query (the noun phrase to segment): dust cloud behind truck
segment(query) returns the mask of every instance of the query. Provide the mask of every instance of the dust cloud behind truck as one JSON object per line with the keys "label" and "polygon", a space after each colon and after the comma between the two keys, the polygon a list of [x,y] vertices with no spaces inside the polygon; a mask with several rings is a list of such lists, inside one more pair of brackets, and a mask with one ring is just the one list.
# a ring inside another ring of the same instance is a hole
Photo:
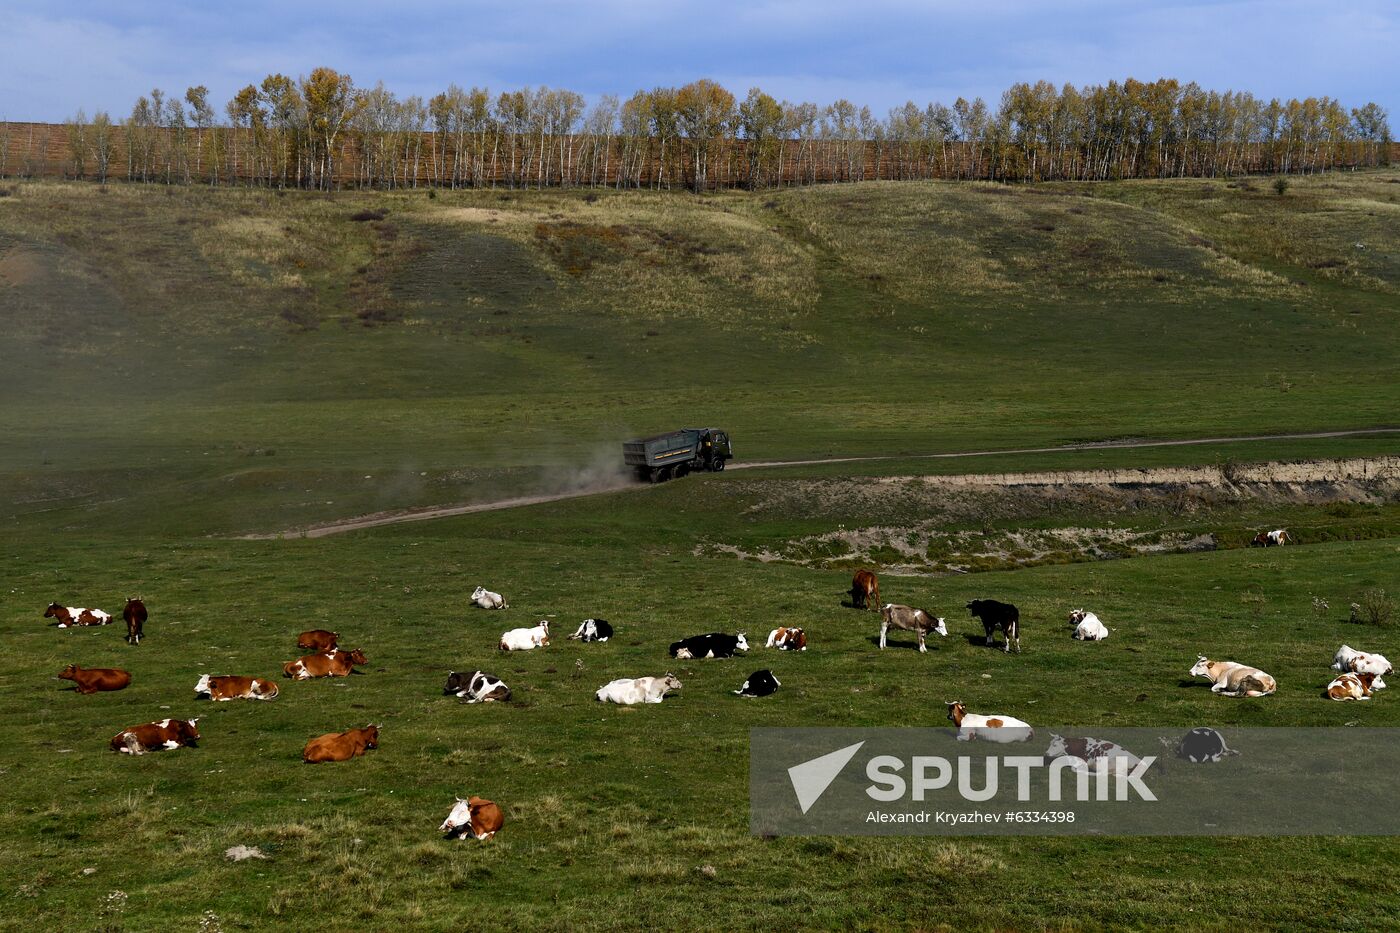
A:
{"label": "dust cloud behind truck", "polygon": [[700,471],[718,472],[724,469],[726,461],[733,458],[731,443],[727,432],[714,428],[690,428],[628,441],[623,444],[624,463],[639,479],[654,483]]}

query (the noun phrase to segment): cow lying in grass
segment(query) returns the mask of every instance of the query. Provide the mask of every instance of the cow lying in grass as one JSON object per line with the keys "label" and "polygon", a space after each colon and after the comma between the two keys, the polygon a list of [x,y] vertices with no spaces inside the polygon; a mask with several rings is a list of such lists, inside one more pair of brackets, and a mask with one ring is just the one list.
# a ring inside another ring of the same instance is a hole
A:
{"label": "cow lying in grass", "polygon": [[881,610],[881,622],[879,648],[885,650],[888,630],[892,627],[908,631],[914,631],[917,635],[919,652],[927,652],[925,641],[928,632],[933,632],[943,637],[948,634],[944,618],[934,618],[923,610],[897,604],[886,604]]}
{"label": "cow lying in grass", "polygon": [[1259,669],[1235,662],[1223,661],[1212,661],[1200,655],[1197,662],[1189,672],[1193,676],[1200,676],[1212,681],[1212,693],[1239,698],[1246,697],[1260,697],[1274,694],[1278,685],[1273,677]]}
{"label": "cow lying in grass", "polygon": [[1071,768],[1077,772],[1097,771],[1106,768],[1111,771],[1129,771],[1141,762],[1138,757],[1115,743],[1090,737],[1068,738],[1052,733],[1051,742],[1043,756],[1050,759],[1072,758]]}
{"label": "cow lying in grass", "polygon": [[318,652],[330,652],[336,650],[338,646],[339,633],[328,630],[319,629],[302,632],[298,637],[297,647],[302,650]]}
{"label": "cow lying in grass", "polygon": [[464,840],[468,838],[483,840],[492,838],[503,826],[503,815],[499,807],[493,802],[473,795],[468,799],[457,798],[455,806],[440,827],[446,838]]}
{"label": "cow lying in grass", "polygon": [[484,609],[505,609],[509,607],[501,594],[489,591],[479,585],[474,591],[471,597],[472,602],[477,606]]}
{"label": "cow lying in grass", "polygon": [[1366,673],[1375,675],[1372,689],[1383,689],[1387,686],[1381,678],[1394,672],[1391,663],[1382,655],[1358,651],[1344,644],[1338,649],[1331,667],[1339,672]]}
{"label": "cow lying in grass", "polygon": [[739,689],[733,692],[737,695],[749,698],[754,698],[770,696],[777,691],[781,684],[770,670],[764,669],[755,672],[748,677]]}
{"label": "cow lying in grass", "polygon": [[771,631],[766,642],[766,647],[781,650],[796,650],[805,651],[807,646],[807,637],[804,630],[799,627],[780,627]]}
{"label": "cow lying in grass", "polygon": [[346,651],[337,649],[325,653],[305,656],[284,665],[284,676],[300,680],[334,676],[347,676],[354,673],[354,666],[367,664],[367,658],[361,649]]}
{"label": "cow lying in grass", "polygon": [[111,615],[99,609],[68,607],[52,602],[45,611],[44,618],[54,618],[58,628],[94,626],[111,624]]}
{"label": "cow lying in grass", "polygon": [[194,689],[197,696],[207,698],[213,701],[227,701],[237,699],[270,700],[278,697],[279,689],[276,683],[267,679],[239,676],[213,676],[205,674],[201,676]]}
{"label": "cow lying in grass", "polygon": [[502,634],[498,646],[498,650],[509,651],[529,650],[549,645],[548,620],[542,620],[533,627],[512,629]]}
{"label": "cow lying in grass", "polygon": [[584,620],[574,634],[567,637],[572,640],[580,640],[586,643],[591,642],[606,642],[613,636],[613,628],[607,620],[590,618]]}
{"label": "cow lying in grass", "polygon": [[669,652],[672,657],[679,659],[732,658],[737,652],[747,652],[749,648],[744,632],[733,635],[722,633],[711,633],[688,637],[670,645]]}
{"label": "cow lying in grass", "polygon": [[469,703],[508,701],[511,696],[510,690],[500,679],[479,670],[469,675],[465,675],[451,671],[443,691],[445,695],[455,695]]}
{"label": "cow lying in grass", "polygon": [[1013,717],[1002,715],[984,715],[968,713],[963,703],[959,701],[948,702],[948,719],[958,727],[957,740],[968,741],[977,739],[1001,743],[1007,743],[1027,741],[1034,737],[1034,729],[1023,721]]}
{"label": "cow lying in grass", "polygon": [[644,677],[633,679],[624,678],[612,681],[597,690],[595,696],[598,701],[616,703],[622,705],[632,705],[646,703],[660,704],[666,694],[682,689],[682,684],[674,675],[669,672],[662,677]]}
{"label": "cow lying in grass", "polygon": [[1105,640],[1109,635],[1109,631],[1094,613],[1081,609],[1074,609],[1069,616],[1069,623],[1074,630],[1073,638],[1078,640],[1091,641]]}
{"label": "cow lying in grass", "polygon": [[378,726],[371,725],[363,728],[352,729],[342,733],[329,733],[309,741],[303,750],[303,761],[307,763],[318,763],[347,760],[364,755],[366,751],[376,749],[378,741]]}
{"label": "cow lying in grass", "polygon": [[1355,673],[1349,672],[1340,675],[1329,684],[1326,689],[1326,696],[1330,699],[1337,701],[1358,700],[1367,700],[1371,699],[1376,679],[1376,675],[1369,673]]}
{"label": "cow lying in grass", "polygon": [[131,683],[131,675],[126,671],[121,669],[91,668],[85,669],[70,663],[56,678],[73,681],[75,691],[80,694],[89,695],[94,693],[122,690]]}
{"label": "cow lying in grass", "polygon": [[187,746],[194,747],[200,738],[196,719],[186,720],[167,719],[131,727],[115,735],[109,743],[111,750],[126,754],[140,755],[150,751],[169,750]]}

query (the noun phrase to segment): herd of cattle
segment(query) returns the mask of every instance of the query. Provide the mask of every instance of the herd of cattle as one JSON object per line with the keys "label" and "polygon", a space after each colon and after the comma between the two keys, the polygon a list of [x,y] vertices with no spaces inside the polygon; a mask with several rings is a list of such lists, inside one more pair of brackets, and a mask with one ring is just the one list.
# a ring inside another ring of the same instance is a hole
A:
{"label": "herd of cattle", "polygon": [[[920,608],[890,603],[879,605],[879,581],[872,571],[860,570],[851,582],[851,606],[880,612],[879,649],[885,649],[890,628],[915,633],[919,652],[927,652],[927,634],[948,635],[946,620]],[[369,660],[361,649],[342,650],[339,633],[317,628],[298,635],[297,648],[310,652],[283,665],[283,677],[295,680],[348,676]],[[1339,673],[1326,687],[1323,695],[1332,700],[1368,700],[1394,669],[1382,655],[1358,651],[1344,644],[1333,657],[1332,669]],[[109,741],[112,750],[132,755],[196,745],[200,737],[196,719],[165,719],[125,728]],[[1201,655],[1189,673],[1210,680],[1213,693],[1233,697],[1263,697],[1277,692],[1276,679],[1258,668],[1232,661],[1213,661]],[[1026,741],[1035,734],[1031,725],[1008,715],[971,713],[960,701],[951,701],[947,710],[961,740]],[[491,839],[504,822],[498,805],[474,796],[458,800],[441,828],[448,838]],[[302,760],[308,763],[346,761],[378,747],[379,727],[371,725],[315,737],[304,746]],[[595,691],[596,700],[624,705],[653,704],[682,689],[682,682],[669,672],[663,675],[615,679]],[[1016,606],[990,599],[975,599],[965,607],[983,626],[986,646],[993,647],[1000,632],[1002,651],[1021,653],[1020,614]],[[195,685],[195,696],[215,701],[276,699],[281,691],[275,681],[261,677],[202,674]],[[732,658],[750,650],[745,634],[712,632],[680,639],[669,646],[669,656],[678,660]],[[500,678],[479,669],[469,674],[450,671],[443,693],[474,703],[510,701],[512,691]],[[121,690],[132,682],[128,671],[112,668],[83,668],[71,663],[58,675],[82,694]],[[61,628],[110,625],[112,616],[98,609],[67,607],[53,602],[43,614]],[[541,619],[535,626],[504,631],[497,644],[500,651],[525,651],[550,645],[549,622]],[[1102,641],[1110,632],[1095,613],[1080,608],[1068,614],[1074,640]],[[774,650],[807,651],[808,635],[801,627],[781,626],[770,632],[764,646]],[[733,694],[750,698],[772,696],[781,685],[770,669],[752,672]],[[149,613],[140,598],[130,598],[123,611],[129,645],[140,645]],[[584,620],[569,638],[587,643],[606,643],[615,633],[608,620],[592,618]],[[509,608],[503,596],[478,586],[470,599],[475,606],[493,611]],[[1279,529],[1256,538],[1274,546],[1288,543],[1287,532]],[[1059,743],[1092,741],[1053,737]],[[1197,744],[1211,745],[1207,738],[1197,737]]]}

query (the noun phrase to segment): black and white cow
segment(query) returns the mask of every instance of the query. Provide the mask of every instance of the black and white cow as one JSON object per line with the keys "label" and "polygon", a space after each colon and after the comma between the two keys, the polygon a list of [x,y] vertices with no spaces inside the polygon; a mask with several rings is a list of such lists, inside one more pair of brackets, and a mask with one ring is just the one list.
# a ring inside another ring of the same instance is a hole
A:
{"label": "black and white cow", "polygon": [[584,620],[574,634],[570,635],[568,639],[579,640],[586,642],[606,642],[613,634],[613,628],[607,620],[590,618]]}
{"label": "black and white cow", "polygon": [[782,685],[768,668],[752,673],[739,689],[732,692],[737,695],[752,698],[770,696]]}
{"label": "black and white cow", "polygon": [[972,615],[983,622],[987,647],[995,646],[993,636],[998,629],[1002,631],[1004,639],[1003,651],[1010,652],[1013,648],[1020,654],[1019,627],[1019,609],[1014,605],[988,599],[976,599],[967,603],[966,607]]}
{"label": "black and white cow", "polygon": [[[1222,735],[1214,729],[1206,727],[1198,727],[1189,731],[1175,743],[1175,753],[1178,758],[1194,763],[1219,763],[1224,757],[1240,754],[1227,746]],[[1162,743],[1170,749],[1174,745],[1164,737]]]}
{"label": "black and white cow", "polygon": [[499,701],[504,702],[509,700],[511,696],[510,690],[502,681],[490,674],[481,671],[477,671],[470,675],[466,675],[456,672],[450,672],[444,691],[444,695],[454,694],[470,703]]}
{"label": "black and white cow", "polygon": [[732,658],[736,652],[747,652],[749,649],[744,632],[731,635],[720,633],[709,633],[689,637],[670,645],[669,652],[672,657],[679,659]]}

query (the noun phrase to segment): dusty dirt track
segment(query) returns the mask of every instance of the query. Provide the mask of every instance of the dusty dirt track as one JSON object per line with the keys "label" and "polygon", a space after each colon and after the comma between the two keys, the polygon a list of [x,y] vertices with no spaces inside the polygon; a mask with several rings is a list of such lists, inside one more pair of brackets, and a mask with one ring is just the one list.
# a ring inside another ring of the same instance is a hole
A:
{"label": "dusty dirt track", "polygon": [[[1181,484],[1227,485],[1235,483],[1295,484],[1357,482],[1400,478],[1400,456],[1243,465],[1226,475],[1223,468],[1214,466],[1015,473],[881,477],[873,480],[882,483],[907,483],[913,478],[931,485],[963,488],[1062,485],[1099,486]],[[998,455],[1065,452],[1078,450],[1152,448],[1277,440],[1318,439],[1400,433],[1400,428],[1376,428],[1341,431],[1146,441],[1126,441],[1033,448],[970,451],[908,456],[878,456],[754,462],[734,465],[731,469],[753,469],[821,464],[903,460],[972,458]],[[542,504],[643,486],[625,481],[578,490],[516,497],[486,502],[375,513],[300,529],[239,536],[246,540],[320,537],[391,524],[403,523]]]}

